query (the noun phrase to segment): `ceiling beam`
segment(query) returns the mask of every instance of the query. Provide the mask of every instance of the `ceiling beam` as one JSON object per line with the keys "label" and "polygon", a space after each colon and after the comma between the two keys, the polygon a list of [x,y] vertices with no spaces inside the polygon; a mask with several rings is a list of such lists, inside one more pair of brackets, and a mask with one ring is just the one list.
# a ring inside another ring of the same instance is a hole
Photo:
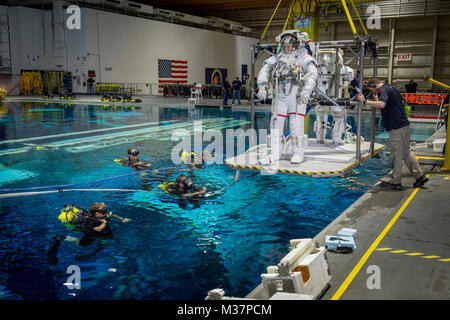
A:
{"label": "ceiling beam", "polygon": [[[138,2],[145,3],[153,5],[155,7],[168,9],[176,11],[186,11],[190,12],[207,11],[219,11],[239,9],[247,9],[254,8],[271,7],[275,8],[278,3],[278,0],[250,0],[246,1],[238,0],[189,0],[183,1],[183,0],[143,1],[137,1]],[[285,0],[284,7],[289,6],[290,0]]]}

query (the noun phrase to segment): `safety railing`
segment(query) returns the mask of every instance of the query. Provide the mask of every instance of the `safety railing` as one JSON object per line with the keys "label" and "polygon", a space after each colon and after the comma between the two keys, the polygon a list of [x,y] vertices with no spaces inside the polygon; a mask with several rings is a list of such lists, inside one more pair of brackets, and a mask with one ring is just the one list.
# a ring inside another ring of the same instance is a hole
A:
{"label": "safety railing", "polygon": [[[126,93],[132,95],[139,94],[146,95],[181,98],[187,98],[191,97],[191,90],[196,84],[171,84],[149,83],[102,83],[104,82],[95,84],[95,90],[97,94],[112,93],[122,94]],[[223,99],[223,90],[222,85],[202,84],[202,94],[203,98],[214,99]],[[241,98],[246,98],[246,93],[245,86],[241,86]]]}

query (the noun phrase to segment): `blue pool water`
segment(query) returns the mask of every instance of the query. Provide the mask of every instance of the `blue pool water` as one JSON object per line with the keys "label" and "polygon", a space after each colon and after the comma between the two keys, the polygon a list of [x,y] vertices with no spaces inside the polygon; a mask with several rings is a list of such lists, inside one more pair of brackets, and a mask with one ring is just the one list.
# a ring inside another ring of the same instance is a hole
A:
{"label": "blue pool water", "polygon": [[[290,176],[265,176],[243,172],[241,181],[220,192],[199,201],[184,203],[157,187],[165,177],[173,181],[179,173],[188,173],[185,166],[172,164],[170,156],[174,143],[170,139],[173,130],[179,128],[192,130],[194,121],[201,120],[205,129],[246,129],[250,127],[250,113],[215,109],[195,109],[148,106],[137,107],[45,104],[41,103],[5,103],[0,108],[0,189],[11,189],[101,181],[77,186],[77,188],[138,190],[134,192],[112,191],[91,192],[76,191],[7,198],[0,198],[0,298],[13,299],[203,299],[210,289],[223,287],[227,295],[244,296],[256,286],[267,266],[275,264],[287,253],[289,239],[313,237],[333,220],[389,171],[388,160],[384,155],[379,159],[370,159],[345,178],[316,179]],[[115,220],[111,226],[114,237],[108,241],[106,248],[87,260],[78,261],[76,257],[94,251],[97,243],[82,248],[66,241],[59,247],[57,268],[48,267],[47,251],[54,235],[61,234],[80,237],[79,233],[67,230],[57,218],[62,207],[70,202],[86,208],[95,201],[105,202],[113,213],[133,220],[126,225]],[[213,164],[195,172],[194,183],[206,186],[213,193],[233,182],[235,172],[224,165]],[[140,158],[151,160],[156,171],[135,175],[130,168],[119,166],[113,159],[124,157],[129,146],[140,149]],[[81,271],[81,289],[70,290],[65,284],[69,275],[65,272],[69,265],[78,265]],[[255,129],[267,129],[270,116],[268,112],[256,112]],[[370,120],[363,118],[362,133],[369,140]],[[383,134],[383,128],[377,127],[376,136]],[[311,133],[314,117],[312,113],[310,124]],[[121,178],[103,180],[117,175]],[[377,142],[386,143],[382,136]],[[31,139],[43,136],[47,139]]]}

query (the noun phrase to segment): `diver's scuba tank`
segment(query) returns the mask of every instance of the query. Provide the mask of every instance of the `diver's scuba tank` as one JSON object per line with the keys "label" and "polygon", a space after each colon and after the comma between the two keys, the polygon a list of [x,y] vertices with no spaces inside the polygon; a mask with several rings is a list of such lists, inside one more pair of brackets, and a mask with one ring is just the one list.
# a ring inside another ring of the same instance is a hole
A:
{"label": "diver's scuba tank", "polygon": [[71,205],[65,205],[63,209],[61,209],[61,212],[58,218],[65,226],[69,228],[73,228],[77,223],[84,219],[88,217],[88,210],[73,204],[69,204]]}

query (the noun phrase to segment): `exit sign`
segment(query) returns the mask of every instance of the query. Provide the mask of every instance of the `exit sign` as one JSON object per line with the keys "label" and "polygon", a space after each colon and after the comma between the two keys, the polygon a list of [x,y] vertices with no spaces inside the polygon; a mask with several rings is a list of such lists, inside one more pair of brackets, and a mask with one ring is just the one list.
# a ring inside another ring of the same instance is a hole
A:
{"label": "exit sign", "polygon": [[412,55],[411,53],[405,53],[401,54],[397,54],[397,61],[411,61]]}

